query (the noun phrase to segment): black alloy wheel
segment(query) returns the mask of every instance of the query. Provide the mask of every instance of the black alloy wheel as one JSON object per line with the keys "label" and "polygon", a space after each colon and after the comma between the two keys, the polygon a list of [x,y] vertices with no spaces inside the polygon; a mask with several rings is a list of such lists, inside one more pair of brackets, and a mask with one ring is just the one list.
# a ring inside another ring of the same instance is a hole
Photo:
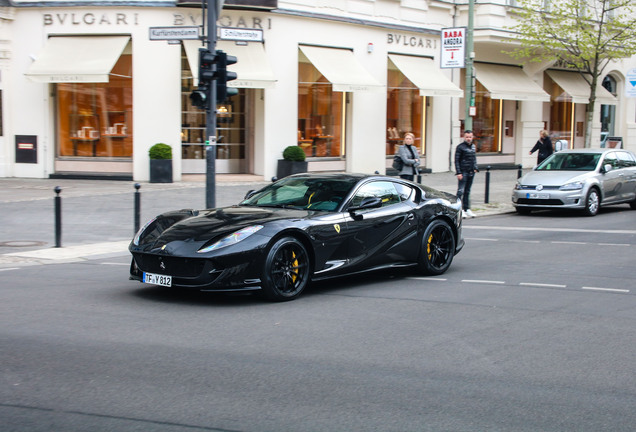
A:
{"label": "black alloy wheel", "polygon": [[429,275],[439,275],[445,272],[450,266],[454,257],[455,247],[455,240],[452,229],[447,222],[438,219],[431,222],[424,234],[422,241],[422,248],[420,254],[419,267],[422,272]]}
{"label": "black alloy wheel", "polygon": [[294,299],[300,295],[306,287],[309,281],[310,275],[310,267],[309,256],[305,247],[301,242],[292,237],[284,237],[275,242],[273,246],[269,249],[264,266],[262,280],[262,292],[265,298],[274,301],[286,301]]}

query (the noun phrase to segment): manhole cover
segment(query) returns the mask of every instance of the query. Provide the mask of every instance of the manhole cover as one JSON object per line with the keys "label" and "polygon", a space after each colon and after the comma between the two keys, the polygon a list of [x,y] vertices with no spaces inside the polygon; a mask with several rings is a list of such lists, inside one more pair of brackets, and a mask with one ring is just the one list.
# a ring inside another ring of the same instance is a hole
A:
{"label": "manhole cover", "polygon": [[38,241],[22,241],[19,240],[15,241],[10,241],[0,242],[0,247],[27,247],[42,246],[46,245],[46,242]]}

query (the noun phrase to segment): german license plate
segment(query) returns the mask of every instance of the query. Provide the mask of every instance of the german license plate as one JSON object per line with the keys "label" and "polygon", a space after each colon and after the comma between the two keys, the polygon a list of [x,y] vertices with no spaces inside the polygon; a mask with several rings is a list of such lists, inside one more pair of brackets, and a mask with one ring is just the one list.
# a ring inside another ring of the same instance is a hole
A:
{"label": "german license plate", "polygon": [[526,196],[526,198],[537,199],[549,199],[550,197],[551,196],[547,193],[527,193]]}
{"label": "german license plate", "polygon": [[143,282],[146,283],[163,286],[170,287],[172,283],[172,277],[170,276],[150,273],[143,272]]}

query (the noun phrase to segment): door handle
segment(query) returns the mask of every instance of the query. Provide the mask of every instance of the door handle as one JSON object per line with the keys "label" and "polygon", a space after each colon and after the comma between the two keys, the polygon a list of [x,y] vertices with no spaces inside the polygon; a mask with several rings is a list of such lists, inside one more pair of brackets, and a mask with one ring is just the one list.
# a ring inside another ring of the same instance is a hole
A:
{"label": "door handle", "polygon": [[414,214],[410,213],[409,215],[408,213],[407,220],[414,220],[415,218]]}

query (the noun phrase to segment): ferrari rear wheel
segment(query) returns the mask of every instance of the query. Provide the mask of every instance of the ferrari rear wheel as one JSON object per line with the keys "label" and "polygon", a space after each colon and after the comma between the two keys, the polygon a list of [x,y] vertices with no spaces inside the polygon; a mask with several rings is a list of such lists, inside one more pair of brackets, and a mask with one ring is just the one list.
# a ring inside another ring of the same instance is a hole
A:
{"label": "ferrari rear wheel", "polygon": [[262,278],[262,294],[268,299],[274,301],[286,301],[294,299],[300,295],[306,287],[309,281],[310,275],[310,265],[309,256],[305,247],[301,242],[292,237],[285,237],[278,240],[268,251],[264,266]]}
{"label": "ferrari rear wheel", "polygon": [[423,242],[419,260],[419,267],[422,272],[429,275],[439,275],[445,272],[450,266],[454,257],[455,247],[455,239],[451,228],[448,223],[442,220],[434,220],[427,228],[423,237]]}

